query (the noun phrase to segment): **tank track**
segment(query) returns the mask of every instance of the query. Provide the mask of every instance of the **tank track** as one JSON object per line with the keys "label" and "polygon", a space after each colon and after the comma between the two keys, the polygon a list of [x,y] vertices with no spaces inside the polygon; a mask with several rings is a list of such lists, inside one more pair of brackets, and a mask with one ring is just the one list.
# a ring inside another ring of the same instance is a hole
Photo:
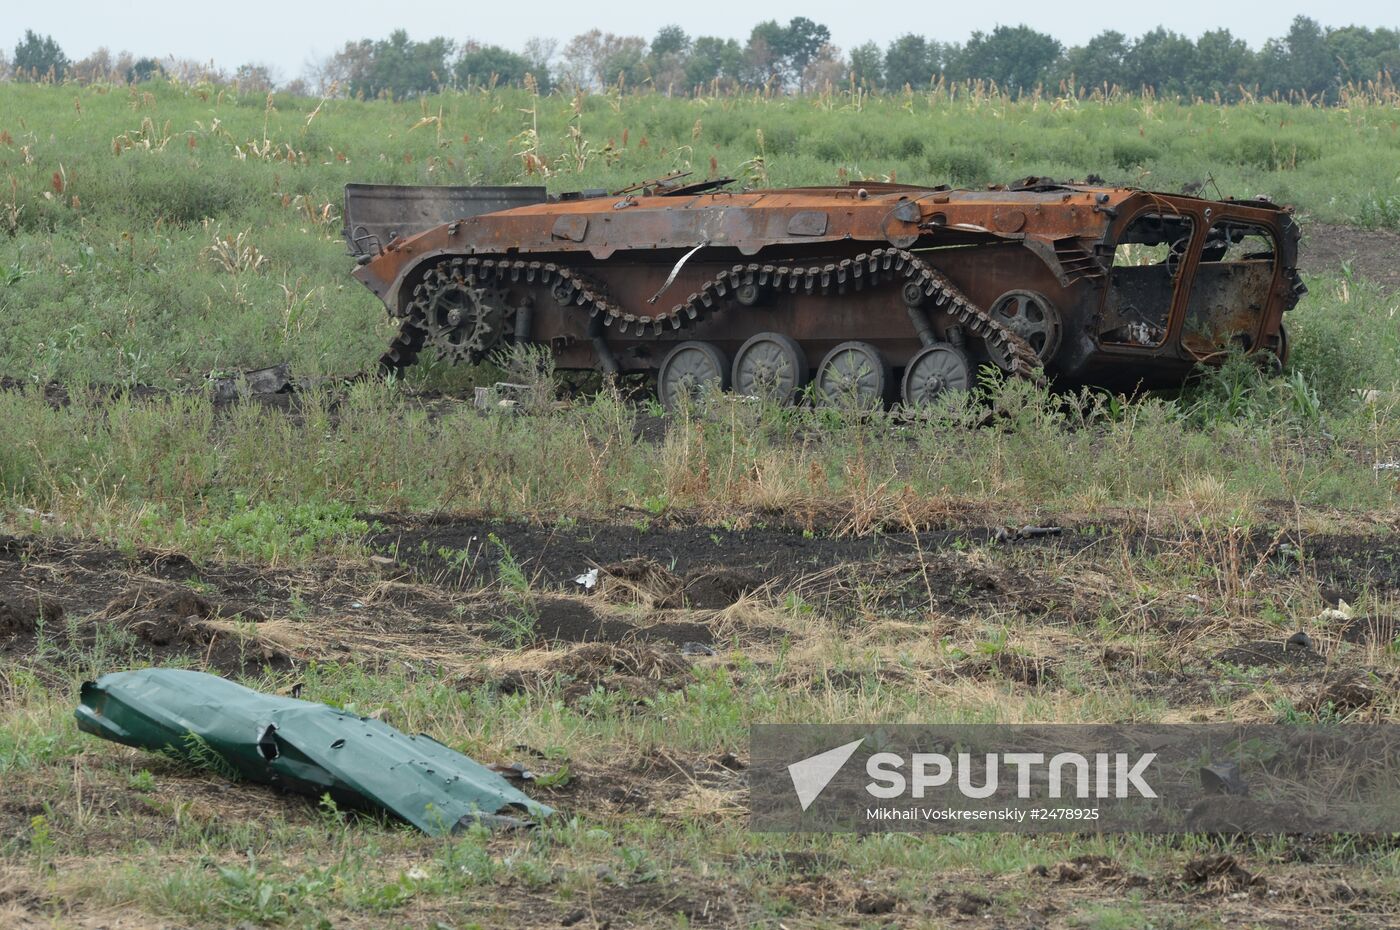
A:
{"label": "tank track", "polygon": [[[590,318],[602,315],[605,326],[655,335],[692,326],[712,312],[727,306],[740,287],[751,285],[780,292],[831,295],[898,282],[917,284],[925,297],[925,305],[944,310],[972,334],[1003,350],[1013,375],[1037,381],[1041,380],[1041,361],[1031,346],[971,301],[948,278],[906,249],[878,249],[839,262],[807,267],[752,263],[723,270],[671,309],[651,316],[640,316],[627,312],[607,298],[604,287],[580,273],[556,264],[534,261],[455,258],[449,261],[477,282],[549,284],[556,301],[588,310]],[[417,286],[413,300],[398,314],[404,323],[380,361],[382,370],[397,372],[410,365],[421,351],[426,333],[421,324],[425,314],[423,285]]]}

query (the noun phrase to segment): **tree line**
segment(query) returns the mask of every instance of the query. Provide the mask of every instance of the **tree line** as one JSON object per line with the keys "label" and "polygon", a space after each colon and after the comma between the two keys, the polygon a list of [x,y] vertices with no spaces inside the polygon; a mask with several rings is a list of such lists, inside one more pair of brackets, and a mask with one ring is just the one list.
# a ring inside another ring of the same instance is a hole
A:
{"label": "tree line", "polygon": [[[1325,27],[1309,17],[1297,16],[1286,33],[1254,49],[1227,29],[1210,30],[1195,38],[1160,27],[1133,38],[1108,29],[1081,45],[1067,47],[1052,36],[1021,24],[974,32],[966,42],[943,42],[910,32],[882,47],[869,41],[844,52],[832,45],[829,27],[805,17],[758,23],[745,41],[715,36],[690,36],[678,26],[665,26],[652,38],[591,30],[564,43],[535,37],[516,50],[470,40],[459,42],[440,36],[418,41],[399,29],[386,38],[352,41],[280,88],[295,93],[337,93],[363,98],[415,96],[444,89],[516,85],[547,92],[556,87],[660,92],[677,95],[759,88],[774,93],[797,93],[845,86],[879,92],[926,88],[937,83],[983,82],[1015,95],[1046,87],[1058,92],[1151,92],[1157,95],[1232,101],[1248,96],[1274,96],[1334,103],[1345,87],[1378,83],[1389,88],[1400,65],[1400,30],[1357,26]],[[26,31],[8,63],[0,52],[0,74],[20,80],[140,81],[165,75],[185,76],[202,68],[186,61],[141,58],[101,49],[79,62],[70,61],[52,38]],[[271,90],[276,84],[265,65],[245,64],[229,75],[207,65],[200,77]]]}

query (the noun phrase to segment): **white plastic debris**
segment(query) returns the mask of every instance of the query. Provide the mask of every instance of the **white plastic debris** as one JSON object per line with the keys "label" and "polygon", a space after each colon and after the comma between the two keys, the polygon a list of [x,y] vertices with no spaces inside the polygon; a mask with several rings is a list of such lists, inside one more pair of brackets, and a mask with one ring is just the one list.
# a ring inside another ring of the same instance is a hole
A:
{"label": "white plastic debris", "polygon": [[1314,620],[1321,621],[1347,621],[1353,619],[1354,615],[1354,609],[1344,600],[1339,600],[1336,608],[1328,608],[1321,611]]}
{"label": "white plastic debris", "polygon": [[592,591],[596,587],[599,576],[599,568],[594,568],[574,578],[574,582],[580,585],[586,590]]}

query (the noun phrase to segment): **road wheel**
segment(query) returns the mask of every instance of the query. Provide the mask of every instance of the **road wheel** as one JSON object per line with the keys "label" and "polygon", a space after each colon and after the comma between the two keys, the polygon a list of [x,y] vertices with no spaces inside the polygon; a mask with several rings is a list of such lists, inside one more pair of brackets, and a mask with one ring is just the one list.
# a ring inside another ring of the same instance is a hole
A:
{"label": "road wheel", "polygon": [[878,350],[867,342],[849,341],[838,345],[825,356],[818,367],[816,378],[817,391],[822,401],[833,406],[851,409],[875,409],[881,407],[889,395],[893,380],[891,368]]}
{"label": "road wheel", "polygon": [[926,347],[913,357],[906,368],[902,384],[902,400],[908,407],[915,408],[928,406],[950,392],[966,392],[972,389],[974,376],[972,366],[964,352],[951,344],[939,342]]}
{"label": "road wheel", "polygon": [[800,345],[792,338],[780,333],[764,332],[749,338],[741,347],[735,357],[732,372],[732,386],[736,393],[784,405],[796,403],[802,389],[809,380],[807,359]]}
{"label": "road wheel", "polygon": [[659,398],[666,408],[675,409],[683,397],[693,401],[710,388],[722,390],[728,387],[730,366],[723,352],[711,343],[699,341],[687,341],[676,346],[664,358],[658,371],[657,384]]}

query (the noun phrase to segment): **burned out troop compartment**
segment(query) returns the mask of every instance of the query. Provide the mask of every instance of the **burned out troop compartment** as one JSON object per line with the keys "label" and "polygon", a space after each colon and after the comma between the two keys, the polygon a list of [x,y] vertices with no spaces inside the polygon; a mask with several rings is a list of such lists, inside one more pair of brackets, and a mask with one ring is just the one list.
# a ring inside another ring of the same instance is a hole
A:
{"label": "burned out troop compartment", "polygon": [[548,196],[542,188],[402,188],[352,184],[346,191],[346,238],[359,263],[354,275],[377,295],[401,328],[381,360],[383,369],[400,372],[427,350],[452,363],[475,363],[513,342],[548,346],[559,368],[655,374],[658,393],[669,404],[710,385],[790,403],[810,395],[827,402],[927,404],[949,391],[970,389],[982,364],[1065,387],[1089,384],[1119,389],[1176,387],[1197,364],[1219,362],[1233,350],[1287,358],[1283,317],[1304,291],[1296,270],[1299,233],[1290,209],[1264,200],[1220,200],[1035,178],[979,191],[868,182],[844,186],[732,191],[728,178],[697,182],[673,176],[623,189]]}

